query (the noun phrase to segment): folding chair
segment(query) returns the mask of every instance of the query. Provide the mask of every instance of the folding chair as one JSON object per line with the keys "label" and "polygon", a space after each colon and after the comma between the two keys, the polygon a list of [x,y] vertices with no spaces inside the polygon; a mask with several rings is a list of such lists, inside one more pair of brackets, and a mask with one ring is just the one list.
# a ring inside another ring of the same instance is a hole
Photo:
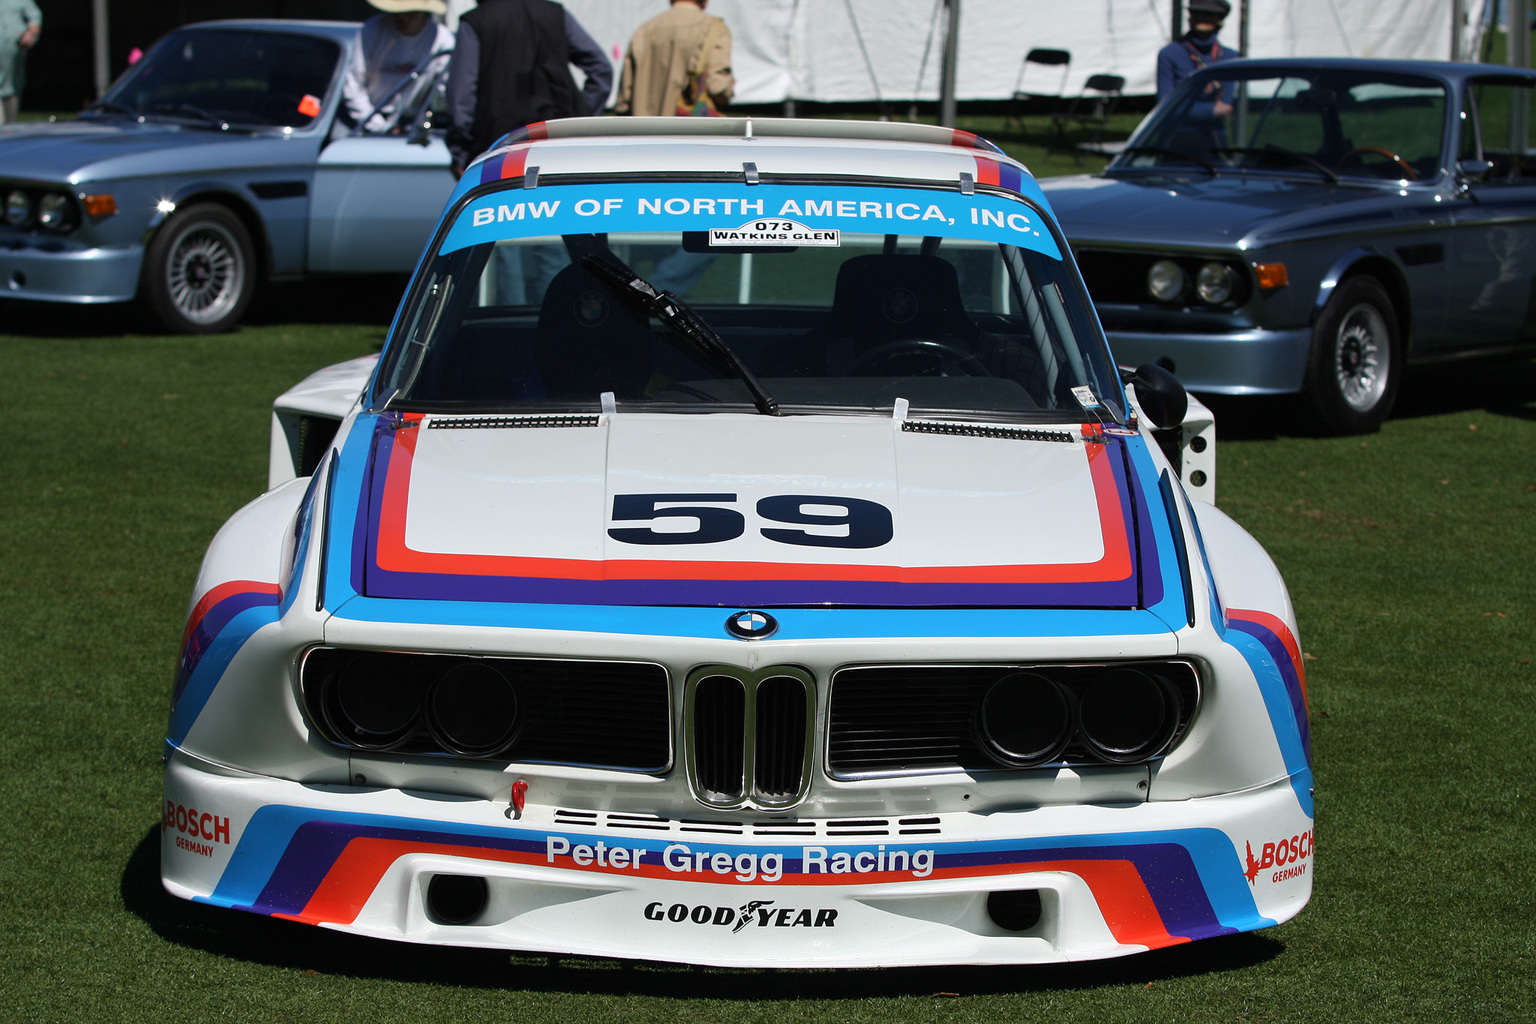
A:
{"label": "folding chair", "polygon": [[[1008,119],[1022,126],[1025,109],[1053,116],[1060,114],[1071,57],[1069,51],[1058,49],[1035,48],[1027,52],[1023,60],[1009,106]],[[1040,86],[1036,86],[1026,80],[1047,77],[1052,73],[1048,69],[1060,67],[1060,77],[1053,90]],[[1029,75],[1030,65],[1040,66],[1043,70],[1033,75]],[[1043,111],[1036,109],[1043,104],[1047,108]]]}
{"label": "folding chair", "polygon": [[[1108,74],[1094,74],[1087,79],[1082,90],[1052,122],[1055,133],[1051,148],[1057,148],[1057,143],[1071,151],[1075,162],[1080,162],[1080,152],[1106,153],[1102,137],[1109,120],[1121,98],[1125,80],[1123,76]],[[1067,135],[1070,130],[1089,133],[1089,138],[1074,145]]]}

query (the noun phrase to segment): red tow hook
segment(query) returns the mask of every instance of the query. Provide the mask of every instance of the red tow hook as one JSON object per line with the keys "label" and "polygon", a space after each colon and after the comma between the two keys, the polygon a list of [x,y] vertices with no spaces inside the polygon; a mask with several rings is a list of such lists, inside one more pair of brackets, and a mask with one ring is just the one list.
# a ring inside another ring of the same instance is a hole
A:
{"label": "red tow hook", "polygon": [[525,806],[528,784],[526,780],[519,778],[513,783],[511,788],[510,805],[505,813],[508,818],[514,820],[520,820]]}

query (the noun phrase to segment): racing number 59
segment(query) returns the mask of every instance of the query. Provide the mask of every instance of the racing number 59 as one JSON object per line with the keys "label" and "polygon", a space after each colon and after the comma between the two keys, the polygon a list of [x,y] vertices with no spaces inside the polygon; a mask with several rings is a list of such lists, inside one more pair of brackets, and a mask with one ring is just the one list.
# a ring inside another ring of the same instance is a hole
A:
{"label": "racing number 59", "polygon": [[[760,533],[770,541],[793,545],[844,548],[874,548],[889,542],[894,535],[892,514],[886,506],[866,499],[820,495],[773,495],[758,500],[755,510],[758,517],[769,522],[803,527],[846,528],[846,533],[812,532],[808,529],[760,528]],[[696,530],[658,530],[648,527],[615,527],[607,531],[614,540],[630,544],[665,545],[718,543],[742,537],[746,529],[746,515],[731,506],[738,501],[735,493],[677,493],[673,494],[615,494],[612,517],[615,522],[678,520],[693,520]],[[842,510],[829,512],[813,510],[809,506]]]}

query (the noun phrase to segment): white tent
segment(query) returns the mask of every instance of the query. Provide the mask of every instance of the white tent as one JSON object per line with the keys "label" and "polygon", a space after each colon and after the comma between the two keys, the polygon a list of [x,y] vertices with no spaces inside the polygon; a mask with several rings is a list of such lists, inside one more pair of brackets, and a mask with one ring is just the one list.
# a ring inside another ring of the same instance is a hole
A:
{"label": "white tent", "polygon": [[[709,12],[723,18],[733,31],[737,102],[760,104],[794,100],[843,102],[936,100],[947,16],[943,0],[709,0]],[[1172,18],[1169,0],[962,0],[956,84],[959,100],[1007,99],[1016,88],[1025,51],[1037,47],[1064,49],[1072,54],[1065,88],[1074,93],[1089,74],[1108,72],[1126,77],[1128,94],[1155,93],[1155,52],[1168,41]],[[1446,59],[1451,56],[1453,0],[1248,0],[1250,56],[1343,56]],[[565,6],[619,65],[630,35],[641,22],[668,8],[668,0],[563,0]],[[1238,45],[1240,0],[1233,0],[1234,10],[1220,36],[1225,44]],[[1471,26],[1481,25],[1487,0],[1462,0]],[[1475,32],[1462,33],[1464,56],[1470,54]]]}

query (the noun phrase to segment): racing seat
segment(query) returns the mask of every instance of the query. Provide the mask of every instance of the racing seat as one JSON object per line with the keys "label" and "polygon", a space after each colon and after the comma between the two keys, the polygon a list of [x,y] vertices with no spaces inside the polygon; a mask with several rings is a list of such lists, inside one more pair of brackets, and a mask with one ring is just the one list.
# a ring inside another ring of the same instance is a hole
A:
{"label": "racing seat", "polygon": [[866,254],[849,259],[839,267],[831,309],[825,322],[805,336],[764,355],[763,376],[899,376],[932,372],[935,359],[947,353],[973,353],[980,330],[966,314],[955,266],[936,256],[911,254]]}
{"label": "racing seat", "polygon": [[561,270],[550,282],[540,308],[537,326],[535,362],[549,399],[595,402],[603,391],[612,391],[618,400],[642,399],[653,370],[652,336],[647,322],[628,309],[582,267],[574,263]]}
{"label": "racing seat", "polygon": [[873,255],[853,257],[839,267],[828,328],[833,339],[852,339],[851,357],[855,363],[878,348],[899,342],[922,339],[958,343],[968,351],[974,344],[979,330],[966,314],[955,265],[934,255]]}

